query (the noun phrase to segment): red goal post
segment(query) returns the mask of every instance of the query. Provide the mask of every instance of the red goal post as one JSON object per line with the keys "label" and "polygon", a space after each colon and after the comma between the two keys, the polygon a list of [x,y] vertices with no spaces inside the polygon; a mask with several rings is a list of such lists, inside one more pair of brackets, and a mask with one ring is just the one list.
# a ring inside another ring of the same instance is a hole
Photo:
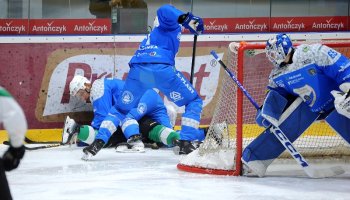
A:
{"label": "red goal post", "polygon": [[[219,97],[213,116],[207,136],[199,148],[194,152],[186,156],[182,156],[178,165],[178,169],[189,172],[222,175],[230,175],[239,176],[242,172],[242,167],[241,158],[243,149],[264,130],[255,123],[255,118],[256,110],[231,79],[222,69],[220,74],[221,80],[218,91]],[[237,78],[254,99],[261,105],[265,96],[268,80],[268,76],[272,68],[272,64],[268,60],[265,55],[265,42],[232,42],[224,54],[223,59],[229,69],[235,74]],[[308,128],[294,144],[301,154],[307,159],[325,157],[333,157],[342,158],[350,156],[350,146],[339,136],[323,121],[318,121]],[[350,58],[350,40],[327,40],[319,42],[335,49],[346,56]],[[288,153],[284,153],[278,158],[289,158]],[[293,42],[297,45],[311,42],[299,42]]]}

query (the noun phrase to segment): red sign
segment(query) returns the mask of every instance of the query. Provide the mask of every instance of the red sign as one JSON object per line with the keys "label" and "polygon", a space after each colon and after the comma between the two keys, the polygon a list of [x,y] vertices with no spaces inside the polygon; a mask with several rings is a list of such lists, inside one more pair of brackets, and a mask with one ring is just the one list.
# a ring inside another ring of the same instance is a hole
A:
{"label": "red sign", "polygon": [[329,31],[344,31],[348,30],[347,22],[348,16],[330,16],[328,17],[275,17],[271,18],[271,27],[270,32],[302,32]]}
{"label": "red sign", "polygon": [[23,34],[27,34],[28,30],[28,19],[0,19],[0,34],[6,35],[4,34],[12,35]]}
{"label": "red sign", "polygon": [[[258,17],[254,18],[207,18],[203,19],[204,21],[204,32],[207,33],[224,33],[245,32],[268,32],[269,30],[269,18],[267,17]],[[189,31],[185,30],[184,33],[189,33]]]}
{"label": "red sign", "polygon": [[29,34],[44,34],[42,35],[51,34],[111,34],[111,19],[34,19],[30,20],[29,27]]}
{"label": "red sign", "polygon": [[[334,31],[345,31],[350,30],[350,21],[348,16],[331,16],[327,17],[260,17],[238,18],[204,18],[204,25],[205,33],[224,33],[265,32],[301,32]],[[25,19],[0,19],[0,34],[9,34],[13,35],[28,34],[41,35],[53,34],[57,35],[64,34],[111,34],[111,19],[104,19]],[[187,29],[183,33],[189,33]]]}

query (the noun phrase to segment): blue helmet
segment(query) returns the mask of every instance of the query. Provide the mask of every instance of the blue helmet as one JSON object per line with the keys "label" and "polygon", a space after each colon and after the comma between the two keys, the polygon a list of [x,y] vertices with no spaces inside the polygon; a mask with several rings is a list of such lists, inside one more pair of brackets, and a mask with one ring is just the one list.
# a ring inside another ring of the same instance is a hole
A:
{"label": "blue helmet", "polygon": [[292,43],[290,39],[286,34],[282,33],[281,34],[277,34],[276,36],[271,38],[267,41],[265,49],[267,58],[276,66],[280,66],[281,63],[285,61],[287,55],[292,51],[293,47]]}

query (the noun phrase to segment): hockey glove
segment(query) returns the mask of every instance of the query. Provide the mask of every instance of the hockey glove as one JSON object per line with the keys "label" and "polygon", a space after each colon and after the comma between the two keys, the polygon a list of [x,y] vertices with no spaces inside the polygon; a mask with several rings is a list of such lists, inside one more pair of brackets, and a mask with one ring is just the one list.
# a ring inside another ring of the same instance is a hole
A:
{"label": "hockey glove", "polygon": [[259,126],[267,128],[268,127],[272,124],[264,118],[261,113],[261,109],[260,108],[257,112],[256,117],[256,122]]}
{"label": "hockey glove", "polygon": [[189,12],[189,13],[182,15],[179,18],[179,23],[181,24],[193,34],[198,35],[204,32],[204,26],[203,21],[200,17],[194,16],[193,15],[193,14]]}
{"label": "hockey glove", "polygon": [[335,108],[339,114],[340,114],[350,119],[350,83],[344,83],[339,86],[339,87],[341,91],[337,91],[335,90],[331,91],[331,93],[334,97],[335,98],[334,103]]}
{"label": "hockey glove", "polygon": [[18,167],[19,164],[21,159],[23,158],[25,152],[25,148],[23,144],[21,147],[16,148],[12,146],[10,146],[3,156],[3,162],[4,168],[6,171],[10,171]]}

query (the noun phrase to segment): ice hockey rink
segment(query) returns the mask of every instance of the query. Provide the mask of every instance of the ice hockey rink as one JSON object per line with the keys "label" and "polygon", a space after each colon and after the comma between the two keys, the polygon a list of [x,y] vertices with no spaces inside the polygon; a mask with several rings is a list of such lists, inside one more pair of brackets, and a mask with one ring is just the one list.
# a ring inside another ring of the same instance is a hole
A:
{"label": "ice hockey rink", "polygon": [[[88,162],[81,160],[82,148],[78,147],[61,146],[55,148],[27,151],[19,167],[15,171],[7,172],[7,176],[14,200],[73,200],[77,199],[86,200],[102,200],[114,199],[127,200],[166,199],[183,200],[188,199],[211,200],[240,199],[247,200],[288,199],[327,200],[350,199],[350,170],[349,163],[341,163],[347,173],[336,177],[320,179],[311,179],[306,176],[301,168],[292,160],[286,164],[274,164],[269,168],[267,177],[263,178],[208,175],[190,173],[179,171],[176,166],[181,156],[173,154],[171,149],[163,149],[155,150],[149,149],[144,153],[118,153],[113,149],[103,149]],[[1,156],[8,147],[0,144]],[[326,167],[331,164],[321,166]]]}

